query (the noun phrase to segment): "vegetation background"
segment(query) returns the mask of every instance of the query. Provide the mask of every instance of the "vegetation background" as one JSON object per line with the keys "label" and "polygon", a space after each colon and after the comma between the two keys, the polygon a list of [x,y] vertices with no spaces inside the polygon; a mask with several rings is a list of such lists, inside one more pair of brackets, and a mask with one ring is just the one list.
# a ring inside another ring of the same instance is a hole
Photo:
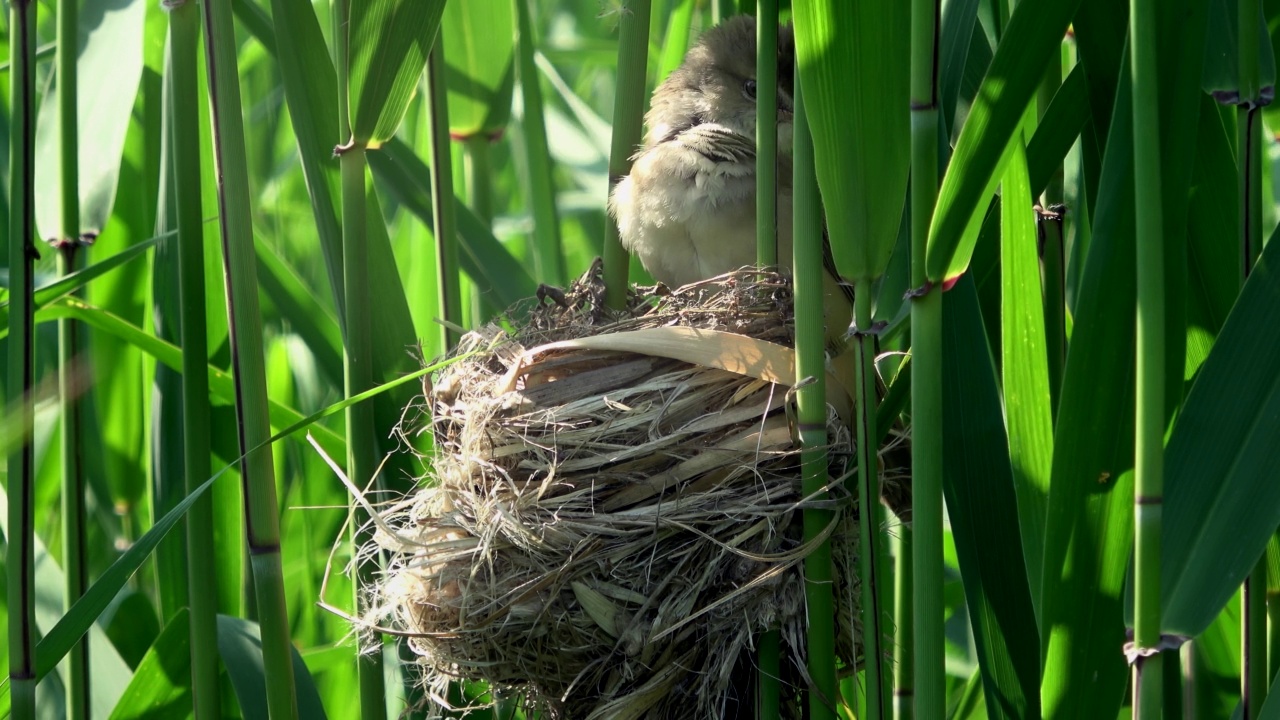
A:
{"label": "vegetation background", "polygon": [[[390,432],[421,385],[416,377],[355,405],[350,398],[401,378],[444,350],[451,337],[438,318],[475,328],[543,283],[563,285],[608,249],[604,197],[635,141],[643,100],[706,26],[756,3],[721,0],[252,0],[152,3],[141,0],[10,0],[0,76],[8,259],[0,312],[5,319],[6,582],[3,711],[18,717],[300,717],[396,717],[414,694],[396,645],[358,661],[347,621],[317,602],[352,612],[348,491],[318,447],[361,484],[395,445]],[[1132,8],[1106,0],[795,1],[799,49],[821,190],[841,268],[870,300],[861,317],[882,320],[881,351],[914,349],[909,373],[889,364],[891,411],[917,418],[915,534],[886,519],[868,525],[896,560],[881,569],[883,659],[842,680],[840,716],[1110,718],[1133,711],[1194,718],[1280,717],[1280,700],[1266,698],[1280,662],[1280,482],[1280,244],[1263,242],[1276,230],[1273,51],[1280,1],[1135,0]],[[1172,640],[1133,689],[1123,651],[1128,627],[1141,648]],[[381,471],[382,490],[407,491],[423,469],[400,452]],[[915,688],[916,704],[890,701],[890,690]]]}

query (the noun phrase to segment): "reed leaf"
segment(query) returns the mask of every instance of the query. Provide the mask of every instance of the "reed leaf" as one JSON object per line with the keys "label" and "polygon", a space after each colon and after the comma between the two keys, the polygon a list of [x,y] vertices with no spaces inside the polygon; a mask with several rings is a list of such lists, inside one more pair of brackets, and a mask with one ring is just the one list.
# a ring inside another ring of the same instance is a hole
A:
{"label": "reed leaf", "polygon": [[350,86],[348,102],[352,136],[347,142],[375,148],[393,137],[417,88],[445,8],[445,0],[371,0],[352,3],[349,21],[350,44],[349,69]]}
{"label": "reed leaf", "polygon": [[1034,603],[1028,580],[1028,564],[1016,522],[990,522],[990,517],[1013,518],[1020,516],[1022,487],[1016,480],[1001,410],[995,372],[984,343],[974,341],[984,335],[974,280],[965,276],[944,298],[943,352],[948,361],[944,365],[944,422],[943,445],[944,488],[976,650],[989,717],[1016,718],[1039,717],[1039,654]]}
{"label": "reed leaf", "polygon": [[1009,157],[1007,149],[1025,110],[1033,97],[1050,57],[1057,59],[1059,43],[1080,0],[1022,0],[1014,11],[964,125],[939,191],[937,207],[930,230],[928,256],[928,276],[934,282],[958,276],[967,267],[985,209]]}
{"label": "reed leaf", "polygon": [[[76,112],[81,140],[75,162],[78,173],[79,223],[76,234],[95,236],[103,230],[112,214],[123,156],[123,150],[143,69],[145,1],[130,0],[123,2],[84,2],[76,38]],[[59,84],[55,82],[41,104],[36,135],[36,181],[42,187],[56,188],[60,154],[55,110],[60,100]],[[39,195],[36,206],[37,222],[41,237],[52,239],[62,236],[59,223],[61,204],[58,193],[46,192]]]}
{"label": "reed leaf", "polygon": [[1037,249],[1038,241],[1025,155],[1020,139],[1015,141],[1013,158],[1006,167],[1002,182],[1001,229],[1002,386],[1008,430],[1008,455],[1017,499],[1016,505],[1033,605],[1038,613],[1046,511],[1053,454],[1053,427],[1044,317]]}
{"label": "reed leaf", "polygon": [[798,0],[793,7],[796,29],[797,68],[810,102],[817,171],[825,207],[833,254],[842,274],[855,281],[876,279],[883,272],[896,243],[906,190],[910,147],[909,94],[909,7],[906,2],[862,0],[853,3],[824,0]]}
{"label": "reed leaf", "polygon": [[1280,248],[1269,245],[1248,281],[1204,365],[1169,440],[1162,610],[1163,631],[1193,637],[1206,629],[1254,565],[1280,521],[1280,491],[1269,468],[1276,462],[1280,427],[1276,420],[1280,397],[1274,353],[1257,353],[1280,327],[1273,318],[1280,305]]}
{"label": "reed leaf", "polygon": [[514,2],[523,0],[472,0],[468,2],[452,2],[445,4],[440,30],[448,39],[445,54],[450,136],[458,140],[466,140],[474,136],[494,137],[504,130],[510,119],[516,67]]}

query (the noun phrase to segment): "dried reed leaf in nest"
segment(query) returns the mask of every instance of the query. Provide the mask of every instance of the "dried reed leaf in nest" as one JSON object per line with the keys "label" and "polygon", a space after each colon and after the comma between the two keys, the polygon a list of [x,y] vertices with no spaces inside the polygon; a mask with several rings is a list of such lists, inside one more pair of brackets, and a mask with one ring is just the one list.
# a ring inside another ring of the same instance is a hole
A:
{"label": "dried reed leaf in nest", "polygon": [[376,541],[393,557],[374,594],[369,625],[391,624],[420,656],[426,685],[441,704],[453,679],[485,680],[502,697],[514,697],[551,718],[718,718],[733,715],[747,692],[754,638],[767,629],[781,629],[787,682],[803,687],[805,632],[801,563],[812,547],[802,543],[799,516],[808,507],[836,510],[827,532],[836,562],[838,654],[847,666],[857,662],[857,508],[842,479],[852,454],[850,434],[834,403],[829,413],[832,484],[822,497],[802,498],[797,448],[788,412],[788,387],[794,380],[790,291],[783,277],[742,271],[663,295],[633,293],[627,311],[612,317],[599,305],[599,276],[585,275],[559,302],[532,307],[527,324],[510,336],[493,327],[465,337],[457,353],[466,357],[441,372],[424,395],[437,454],[418,494],[386,512]]}

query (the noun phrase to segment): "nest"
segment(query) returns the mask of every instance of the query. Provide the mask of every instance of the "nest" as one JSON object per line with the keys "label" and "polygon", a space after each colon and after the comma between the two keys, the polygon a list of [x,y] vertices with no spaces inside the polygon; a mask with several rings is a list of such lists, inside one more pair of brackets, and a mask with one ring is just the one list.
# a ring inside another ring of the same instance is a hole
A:
{"label": "nest", "polygon": [[[383,511],[375,543],[392,555],[363,620],[371,626],[391,625],[418,655],[430,696],[442,707],[464,708],[506,698],[551,718],[714,718],[748,716],[755,673],[753,645],[763,631],[780,630],[784,684],[806,688],[803,560],[818,543],[803,543],[800,516],[806,508],[832,511],[826,531],[833,552],[839,661],[848,669],[858,664],[857,506],[844,480],[853,460],[846,399],[835,381],[827,419],[831,481],[821,494],[804,498],[787,371],[793,334],[790,282],[775,274],[742,271],[674,291],[633,292],[621,315],[604,311],[598,272],[590,272],[566,293],[522,309],[528,320],[512,334],[493,326],[464,337],[451,364],[438,373],[404,432],[431,432],[436,448],[418,493]],[[485,681],[492,693],[482,700],[458,696],[456,680]],[[760,348],[782,351],[766,357],[754,355]]]}

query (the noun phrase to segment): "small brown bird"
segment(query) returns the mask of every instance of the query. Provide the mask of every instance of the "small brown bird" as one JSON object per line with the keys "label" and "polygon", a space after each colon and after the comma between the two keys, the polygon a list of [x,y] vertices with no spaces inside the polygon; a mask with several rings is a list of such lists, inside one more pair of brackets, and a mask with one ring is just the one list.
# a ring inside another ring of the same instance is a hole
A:
{"label": "small brown bird", "polygon": [[[683,61],[656,90],[646,120],[649,131],[628,175],[617,184],[610,198],[610,210],[617,222],[622,243],[659,282],[676,287],[756,263],[756,33],[754,17],[741,14],[705,32]],[[792,166],[794,34],[786,25],[778,33],[778,181],[777,216],[779,265],[790,266],[792,258]],[[852,305],[852,288],[840,281],[824,236],[825,266],[824,297],[828,338],[840,338],[849,324]]]}

